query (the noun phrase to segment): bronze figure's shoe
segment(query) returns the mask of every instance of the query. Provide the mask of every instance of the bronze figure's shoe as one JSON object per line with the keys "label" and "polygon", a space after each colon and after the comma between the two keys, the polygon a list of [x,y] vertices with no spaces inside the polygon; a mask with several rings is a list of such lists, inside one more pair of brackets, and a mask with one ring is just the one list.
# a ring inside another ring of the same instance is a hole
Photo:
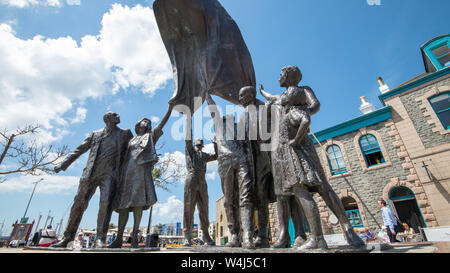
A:
{"label": "bronze figure's shoe", "polygon": [[95,247],[98,248],[106,248],[106,243],[101,240],[100,241],[99,239],[95,241]]}
{"label": "bronze figure's shoe", "polygon": [[189,239],[185,238],[183,244],[184,247],[188,247],[192,246],[192,243]]}
{"label": "bronze figure's shoe", "polygon": [[214,241],[211,239],[206,241],[205,240],[204,246],[215,246],[216,245]]}
{"label": "bronze figure's shoe", "polygon": [[288,239],[284,239],[284,240],[281,239],[277,240],[277,242],[270,247],[275,248],[288,248],[292,247],[290,246],[289,237]]}
{"label": "bronze figure's shoe", "polygon": [[255,249],[255,246],[251,240],[246,241],[242,242],[242,248],[245,249]]}
{"label": "bronze figure's shoe", "polygon": [[365,244],[363,240],[354,232],[353,228],[347,228],[346,232],[344,232],[345,237],[349,245],[354,248],[360,248],[364,246],[365,246]]}
{"label": "bronze figure's shoe", "polygon": [[130,248],[135,248],[133,249],[139,248],[139,244],[136,242],[132,242]]}
{"label": "bronze figure's shoe", "polygon": [[328,249],[327,243],[326,242],[323,236],[310,236],[310,237],[306,242],[305,244],[298,248],[298,250],[320,249]]}
{"label": "bronze figure's shoe", "polygon": [[51,245],[50,247],[57,248],[66,248],[68,244],[71,240],[67,239],[64,239],[56,243]]}
{"label": "bronze figure's shoe", "polygon": [[225,244],[225,247],[233,247],[231,248],[239,247],[240,245],[239,236],[234,234],[231,236],[231,240]]}
{"label": "bronze figure's shoe", "polygon": [[293,246],[294,247],[301,247],[306,241],[306,239],[301,236],[298,236],[295,240]]}
{"label": "bronze figure's shoe", "polygon": [[108,247],[109,248],[121,248],[122,246],[123,240],[117,239],[113,241]]}
{"label": "bronze figure's shoe", "polygon": [[260,237],[258,236],[254,242],[255,247],[258,248],[270,248],[270,244],[268,238]]}

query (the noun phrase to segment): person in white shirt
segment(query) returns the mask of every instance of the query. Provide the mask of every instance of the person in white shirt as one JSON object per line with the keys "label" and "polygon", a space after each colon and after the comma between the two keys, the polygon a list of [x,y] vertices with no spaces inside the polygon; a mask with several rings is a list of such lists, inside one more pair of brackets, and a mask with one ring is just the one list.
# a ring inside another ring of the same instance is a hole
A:
{"label": "person in white shirt", "polygon": [[86,243],[83,237],[83,233],[80,232],[73,242],[72,249],[80,250],[81,249],[85,247]]}
{"label": "person in white shirt", "polygon": [[396,235],[395,226],[398,224],[396,219],[394,215],[390,209],[388,208],[385,200],[382,199],[378,201],[378,205],[381,209],[382,211],[382,216],[384,224],[387,228],[387,233],[390,239],[391,244],[392,243],[397,242],[401,242],[396,239]]}
{"label": "person in white shirt", "polygon": [[387,227],[385,226],[384,225],[378,234],[377,237],[382,243],[389,243],[390,241],[389,237],[387,233]]}
{"label": "person in white shirt", "polygon": [[56,232],[53,230],[51,225],[49,225],[45,231],[43,231],[39,242],[39,246],[44,247],[48,247],[57,241]]}

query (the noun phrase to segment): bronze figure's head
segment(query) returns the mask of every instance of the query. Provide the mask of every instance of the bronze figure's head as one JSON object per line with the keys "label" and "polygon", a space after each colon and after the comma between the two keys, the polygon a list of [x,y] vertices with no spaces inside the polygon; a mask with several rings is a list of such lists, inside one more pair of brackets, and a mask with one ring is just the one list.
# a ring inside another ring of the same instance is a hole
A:
{"label": "bronze figure's head", "polygon": [[104,122],[109,126],[113,126],[119,124],[120,122],[120,117],[117,113],[113,112],[109,112],[105,114],[103,118]]}
{"label": "bronze figure's head", "polygon": [[297,66],[287,66],[282,69],[280,76],[279,82],[281,87],[297,86],[300,82],[302,79],[302,74],[300,70]]}
{"label": "bronze figure's head", "polygon": [[141,120],[136,123],[135,127],[135,131],[137,135],[142,135],[150,131],[152,127],[152,121],[147,118],[142,118]]}
{"label": "bronze figure's head", "polygon": [[239,101],[244,107],[248,107],[247,106],[255,103],[256,99],[256,88],[252,86],[247,86],[242,88],[241,87],[239,94]]}

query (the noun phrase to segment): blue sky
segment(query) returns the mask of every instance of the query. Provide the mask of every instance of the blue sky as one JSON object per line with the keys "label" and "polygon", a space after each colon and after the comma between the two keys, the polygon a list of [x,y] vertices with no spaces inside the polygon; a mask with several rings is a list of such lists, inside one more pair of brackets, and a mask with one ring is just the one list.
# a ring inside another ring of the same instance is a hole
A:
{"label": "blue sky", "polygon": [[[156,28],[151,7],[153,1],[59,0],[0,0],[0,94],[3,99],[0,103],[0,128],[14,129],[27,123],[43,123],[42,142],[58,145],[67,144],[72,151],[89,132],[104,127],[102,117],[105,112],[111,110],[121,114],[121,128],[134,128],[134,124],[143,117],[151,117],[156,121],[163,116],[173,92],[173,84],[170,64]],[[450,3],[445,0],[422,1],[416,0],[381,0],[379,5],[369,5],[367,0],[258,0],[220,0],[223,5],[238,24],[252,56],[258,83],[274,93],[282,92],[277,82],[281,68],[287,65],[298,65],[303,73],[303,85],[311,86],[322,104],[322,110],[312,118],[312,131],[318,131],[359,116],[360,97],[364,96],[379,109],[377,77],[382,76],[387,84],[392,88],[425,71],[419,47],[431,38],[449,31],[448,11]],[[38,186],[27,215],[37,220],[40,212],[45,219],[50,209],[55,222],[67,221],[69,209],[77,188],[78,180],[88,158],[85,154],[65,172],[52,176],[44,176],[44,181]],[[9,233],[11,224],[22,217],[36,177],[11,176],[0,188],[0,226],[4,219]],[[153,224],[182,221],[183,181],[170,187],[170,192],[157,189],[159,202],[154,211]],[[175,139],[171,131],[180,122],[180,116],[174,116],[169,121],[160,142],[166,145],[158,152],[163,156],[170,153],[183,162],[184,144],[183,139]],[[210,219],[215,220],[215,202],[222,194],[216,164],[208,164],[208,181],[210,204]],[[95,228],[98,205],[98,195],[94,195],[81,224],[81,228]],[[210,120],[199,111],[194,131],[196,137],[202,136],[202,125]],[[146,226],[149,212],[144,214],[141,225]],[[207,133],[204,137],[206,144],[213,137]],[[227,102],[217,99],[220,106],[225,107]],[[116,213],[111,221],[117,225]]]}

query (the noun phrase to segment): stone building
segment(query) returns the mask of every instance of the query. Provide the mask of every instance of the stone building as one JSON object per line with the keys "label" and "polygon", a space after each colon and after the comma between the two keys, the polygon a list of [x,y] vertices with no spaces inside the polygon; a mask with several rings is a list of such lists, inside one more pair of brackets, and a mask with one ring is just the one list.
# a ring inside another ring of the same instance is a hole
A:
{"label": "stone building", "polygon": [[[377,231],[382,225],[381,213],[377,205],[377,200],[382,198],[388,202],[390,207],[398,216],[401,221],[407,223],[417,231],[421,227],[450,226],[450,82],[450,57],[449,48],[450,34],[435,37],[421,47],[426,72],[390,90],[380,77],[380,99],[384,107],[376,111],[362,96],[361,116],[316,133],[316,148],[328,177],[330,183],[343,202],[349,218],[355,227],[368,227]],[[322,218],[326,229],[330,229],[334,232],[340,232],[339,228],[328,220],[332,213],[326,207],[324,202],[318,198]]]}
{"label": "stone building", "polygon": [[[379,77],[381,109],[376,109],[362,97],[361,116],[320,131],[311,136],[316,145],[316,149],[329,182],[342,201],[349,219],[356,228],[368,227],[373,231],[379,231],[383,223],[380,210],[377,205],[377,200],[383,198],[402,221],[407,223],[417,231],[422,227],[450,226],[450,53],[449,49],[450,33],[433,38],[420,48],[424,60],[425,72],[391,90]],[[319,208],[325,233],[341,233],[340,227],[332,213],[318,195],[315,195]],[[278,233],[277,226],[276,207],[272,203],[270,224],[272,238],[276,239]]]}

